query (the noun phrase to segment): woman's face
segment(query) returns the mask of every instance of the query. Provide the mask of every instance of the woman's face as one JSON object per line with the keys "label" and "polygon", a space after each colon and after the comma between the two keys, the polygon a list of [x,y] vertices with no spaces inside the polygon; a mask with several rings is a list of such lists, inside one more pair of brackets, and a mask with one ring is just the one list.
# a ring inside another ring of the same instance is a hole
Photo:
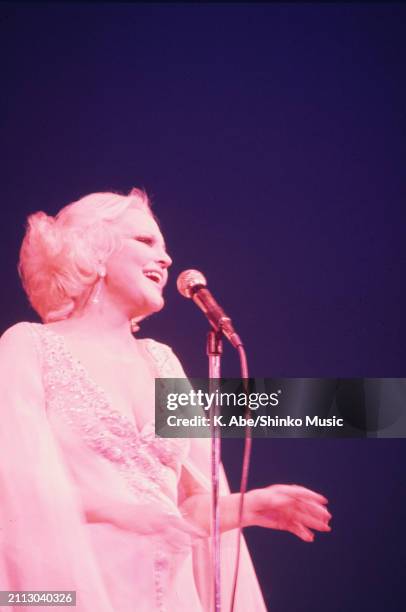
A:
{"label": "woman's face", "polygon": [[163,290],[168,278],[168,268],[172,263],[171,259],[167,253],[163,237],[153,217],[147,213],[136,209],[130,209],[116,222],[122,238],[122,247],[110,256],[106,264],[105,290],[115,305],[123,308],[129,318],[148,315],[161,309],[164,305]]}

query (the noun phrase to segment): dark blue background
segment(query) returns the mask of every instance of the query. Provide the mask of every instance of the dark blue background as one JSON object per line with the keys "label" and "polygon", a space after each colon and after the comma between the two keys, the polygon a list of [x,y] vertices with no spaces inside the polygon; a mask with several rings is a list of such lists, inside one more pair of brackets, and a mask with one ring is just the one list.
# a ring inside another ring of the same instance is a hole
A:
{"label": "dark blue background", "polygon": [[[16,264],[26,216],[39,208],[51,213],[88,192],[144,186],[153,200],[174,261],[165,311],[142,324],[142,333],[171,344],[181,357],[188,374],[198,376],[206,372],[204,348],[206,323],[196,309],[177,294],[173,280],[183,268],[201,268],[222,305],[231,313],[247,346],[252,376],[378,376],[405,377],[404,279],[405,261],[403,206],[405,191],[405,8],[399,4],[245,4],[4,4],[0,5],[2,181],[2,330],[20,319],[34,319],[19,287]],[[285,533],[248,530],[248,535],[260,580],[273,612],[371,612],[404,610],[404,470],[405,448],[403,440],[255,440],[251,474],[252,487],[283,481],[301,483],[327,494],[334,515],[333,532],[308,545]],[[226,440],[223,451],[234,487],[238,481],[241,443]],[[237,359],[226,347],[224,374],[238,375]]]}

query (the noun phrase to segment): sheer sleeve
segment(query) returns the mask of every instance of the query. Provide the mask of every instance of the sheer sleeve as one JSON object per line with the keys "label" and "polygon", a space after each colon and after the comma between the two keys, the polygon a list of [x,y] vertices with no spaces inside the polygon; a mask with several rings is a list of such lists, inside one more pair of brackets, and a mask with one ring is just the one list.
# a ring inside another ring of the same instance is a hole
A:
{"label": "sheer sleeve", "polygon": [[[192,438],[189,453],[183,464],[179,486],[181,499],[188,495],[211,492],[211,439]],[[245,540],[242,536],[239,573],[238,578],[235,612],[245,612],[250,609],[259,612],[266,611],[266,607]],[[196,539],[193,546],[193,563],[195,580],[201,600],[205,610],[211,610],[211,599],[210,595],[212,583],[211,576],[211,570],[210,539]],[[238,531],[233,530],[221,534],[221,544],[222,608],[226,610],[230,609],[236,556]],[[171,349],[168,350],[172,377],[188,378],[180,362]],[[230,490],[223,466],[221,466],[220,479],[220,495],[229,495]]]}
{"label": "sheer sleeve", "polygon": [[92,611],[113,612],[104,589],[83,524],[84,519],[77,494],[66,471],[46,418],[39,357],[28,324],[21,323],[9,329],[0,339],[0,403],[1,417],[0,440],[0,535],[1,539],[0,578],[0,590],[80,590],[80,611]]}

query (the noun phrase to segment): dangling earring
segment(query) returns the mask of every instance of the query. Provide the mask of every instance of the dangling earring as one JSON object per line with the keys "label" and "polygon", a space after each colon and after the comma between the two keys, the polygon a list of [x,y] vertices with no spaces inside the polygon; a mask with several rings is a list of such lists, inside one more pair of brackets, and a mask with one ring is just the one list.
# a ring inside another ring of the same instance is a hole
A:
{"label": "dangling earring", "polygon": [[99,277],[94,287],[93,294],[91,300],[92,304],[98,304],[100,300],[100,296],[104,279],[106,275],[106,272],[104,268],[98,271],[98,277]]}

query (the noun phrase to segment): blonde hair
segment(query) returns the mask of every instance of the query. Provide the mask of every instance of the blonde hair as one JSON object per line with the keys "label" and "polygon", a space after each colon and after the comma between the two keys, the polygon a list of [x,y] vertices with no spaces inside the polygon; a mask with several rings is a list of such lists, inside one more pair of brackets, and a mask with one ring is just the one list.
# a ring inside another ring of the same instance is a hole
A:
{"label": "blonde hair", "polygon": [[100,264],[106,262],[108,258],[122,243],[115,223],[130,207],[142,210],[151,215],[150,202],[145,192],[134,188],[128,195],[107,192],[90,194],[66,206],[53,218],[41,211],[29,216],[25,235],[21,247],[18,268],[24,289],[33,308],[45,322],[57,321],[69,317],[75,309],[76,305],[98,279]]}

